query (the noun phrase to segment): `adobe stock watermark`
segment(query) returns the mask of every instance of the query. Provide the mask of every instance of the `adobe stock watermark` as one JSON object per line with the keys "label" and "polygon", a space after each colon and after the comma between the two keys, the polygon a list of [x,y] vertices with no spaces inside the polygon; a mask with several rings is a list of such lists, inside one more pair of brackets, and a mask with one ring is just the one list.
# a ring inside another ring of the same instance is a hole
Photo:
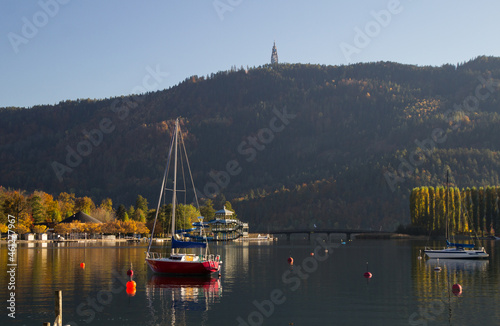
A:
{"label": "adobe stock watermark", "polygon": [[[394,192],[398,183],[402,183],[415,172],[416,168],[424,163],[428,157],[430,159],[438,144],[442,144],[446,141],[448,136],[443,128],[434,128],[429,137],[421,141],[417,139],[414,142],[418,147],[408,155],[408,159],[401,157],[398,158],[400,163],[396,171],[388,171],[384,172],[384,177],[391,191]],[[463,121],[459,117],[464,114],[477,111],[481,101],[488,99],[491,95],[497,91],[499,84],[494,82],[491,78],[487,80],[484,77],[478,76],[479,83],[476,87],[473,95],[468,96],[459,104],[454,104],[452,109],[448,109],[444,114],[444,118],[452,131],[456,131],[461,125]]]}
{"label": "adobe stock watermark", "polygon": [[370,14],[373,18],[373,20],[368,21],[363,28],[356,26],[354,28],[355,34],[352,43],[342,42],[339,45],[343,55],[348,62],[352,61],[352,56],[355,54],[360,54],[362,50],[368,46],[374,38],[378,37],[383,29],[388,27],[392,20],[393,16],[400,14],[404,9],[399,0],[390,0],[387,4],[385,9],[377,11],[371,11]]}
{"label": "adobe stock watermark", "polygon": [[8,317],[15,319],[16,309],[16,273],[17,265],[16,261],[17,247],[17,234],[14,232],[15,228],[15,217],[11,215],[8,215],[8,261],[7,265],[6,272],[9,276],[7,287],[8,292],[7,309],[9,312]]}
{"label": "adobe stock watermark", "polygon": [[282,275],[281,279],[284,286],[288,286],[284,290],[277,288],[270,292],[269,299],[265,299],[261,301],[254,300],[252,303],[255,309],[249,313],[245,319],[240,316],[237,317],[238,326],[256,326],[263,325],[265,319],[271,317],[275,311],[275,307],[281,305],[286,302],[287,298],[284,291],[288,290],[294,292],[300,288],[302,281],[307,279],[318,269],[319,263],[326,261],[332,254],[334,249],[341,245],[324,241],[321,237],[317,237],[316,240],[318,243],[313,252],[315,254],[302,260],[301,264],[297,266],[293,265],[291,269],[285,271]]}
{"label": "adobe stock watermark", "polygon": [[19,53],[21,45],[26,45],[31,40],[38,35],[40,29],[46,26],[52,18],[53,18],[58,14],[62,5],[68,4],[71,0],[41,0],[37,2],[40,10],[34,13],[31,18],[26,17],[22,17],[21,20],[23,24],[20,31],[20,34],[12,32],[7,33],[7,37],[15,54]]}
{"label": "adobe stock watermark", "polygon": [[[59,182],[63,182],[63,177],[66,173],[70,173],[83,162],[83,159],[91,154],[95,148],[99,146],[103,141],[105,136],[111,134],[116,128],[116,121],[124,121],[129,115],[130,109],[136,108],[143,100],[140,95],[123,98],[118,98],[113,101],[109,109],[116,114],[115,118],[115,122],[110,118],[105,117],[100,120],[97,127],[89,131],[85,129],[81,131],[84,139],[77,143],[75,147],[67,145],[66,150],[65,164],[55,161],[50,164]],[[149,66],[146,67],[147,74],[143,77],[142,84],[135,86],[132,90],[132,94],[139,94],[157,89],[159,85],[169,74],[160,70],[159,64],[154,69]]]}
{"label": "adobe stock watermark", "polygon": [[[253,162],[257,156],[259,151],[263,151],[275,138],[277,134],[281,132],[289,125],[291,120],[295,118],[297,114],[288,113],[286,106],[280,111],[274,107],[273,112],[274,116],[269,120],[268,127],[260,128],[254,136],[249,136],[237,146],[237,152],[244,156],[246,162]],[[229,185],[232,177],[239,175],[244,170],[238,160],[234,159],[228,161],[225,166],[225,171],[212,171],[208,174],[213,181],[207,182],[203,188],[203,192],[197,189],[196,190],[197,195],[201,197],[213,198]]]}
{"label": "adobe stock watermark", "polygon": [[228,12],[231,12],[243,2],[243,0],[214,0],[212,4],[220,20],[223,21],[224,19],[224,14]]}

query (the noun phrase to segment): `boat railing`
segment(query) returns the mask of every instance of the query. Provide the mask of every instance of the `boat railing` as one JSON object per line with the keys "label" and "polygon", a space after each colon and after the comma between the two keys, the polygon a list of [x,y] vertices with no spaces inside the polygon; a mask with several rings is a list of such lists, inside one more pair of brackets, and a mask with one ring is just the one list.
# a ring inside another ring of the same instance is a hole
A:
{"label": "boat railing", "polygon": [[200,255],[200,260],[205,261],[220,261],[220,255],[208,254],[210,255]]}
{"label": "boat railing", "polygon": [[159,259],[163,258],[163,254],[158,252],[146,252],[146,258],[153,259]]}
{"label": "boat railing", "polygon": [[[220,255],[209,254],[207,255],[199,255],[199,260],[202,261],[216,261],[220,262]],[[146,252],[146,259],[161,259],[165,257],[162,253],[156,252]]]}

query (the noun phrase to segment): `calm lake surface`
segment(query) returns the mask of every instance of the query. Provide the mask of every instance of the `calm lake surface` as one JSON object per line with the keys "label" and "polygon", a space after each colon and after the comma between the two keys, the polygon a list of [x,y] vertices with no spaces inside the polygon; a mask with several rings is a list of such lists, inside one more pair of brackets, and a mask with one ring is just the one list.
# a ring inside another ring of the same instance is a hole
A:
{"label": "calm lake surface", "polygon": [[[483,261],[439,261],[442,271],[433,271],[438,261],[418,259],[419,251],[427,245],[443,246],[438,242],[407,240],[355,240],[340,246],[340,240],[293,240],[289,241],[211,244],[211,252],[220,254],[224,263],[220,279],[157,276],[151,273],[144,262],[146,246],[141,244],[112,243],[18,244],[15,280],[15,291],[8,291],[10,275],[4,271],[0,277],[0,296],[4,305],[0,318],[0,325],[40,325],[44,322],[54,323],[54,291],[63,290],[63,325],[69,325],[293,325],[500,325],[500,241],[482,241],[491,258]],[[128,295],[125,284],[129,279],[126,274],[132,263],[137,292],[132,296]],[[5,270],[9,270],[7,244],[1,244],[0,257]],[[8,317],[10,292],[15,293],[15,319]],[[463,291],[459,297],[451,293],[451,286],[455,283],[462,284]],[[362,276],[367,270],[367,264],[373,276],[369,281]],[[295,263],[291,267],[286,261],[290,255]],[[81,261],[86,263],[85,269],[80,268]],[[159,242],[155,249],[161,251]]]}

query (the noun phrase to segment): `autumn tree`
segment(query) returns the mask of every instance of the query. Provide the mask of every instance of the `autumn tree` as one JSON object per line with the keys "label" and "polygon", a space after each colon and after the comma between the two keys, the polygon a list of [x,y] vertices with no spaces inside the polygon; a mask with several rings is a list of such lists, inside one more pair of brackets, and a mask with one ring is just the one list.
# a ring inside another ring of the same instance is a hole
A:
{"label": "autumn tree", "polygon": [[78,212],[80,211],[85,213],[88,214],[94,209],[95,209],[95,205],[91,198],[86,196],[82,197],[76,198],[75,203],[75,211]]}
{"label": "autumn tree", "polygon": [[57,201],[59,205],[59,209],[62,219],[64,219],[76,213],[75,208],[75,194],[69,194],[65,192],[63,192],[58,195]]}

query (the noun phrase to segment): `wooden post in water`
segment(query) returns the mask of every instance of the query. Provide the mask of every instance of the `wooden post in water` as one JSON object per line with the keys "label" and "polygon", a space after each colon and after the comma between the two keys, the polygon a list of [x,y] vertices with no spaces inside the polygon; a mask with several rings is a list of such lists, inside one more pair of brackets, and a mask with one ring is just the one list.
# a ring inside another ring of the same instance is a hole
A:
{"label": "wooden post in water", "polygon": [[56,317],[54,322],[54,326],[62,326],[62,291],[58,290],[60,291],[55,291],[55,315]]}

